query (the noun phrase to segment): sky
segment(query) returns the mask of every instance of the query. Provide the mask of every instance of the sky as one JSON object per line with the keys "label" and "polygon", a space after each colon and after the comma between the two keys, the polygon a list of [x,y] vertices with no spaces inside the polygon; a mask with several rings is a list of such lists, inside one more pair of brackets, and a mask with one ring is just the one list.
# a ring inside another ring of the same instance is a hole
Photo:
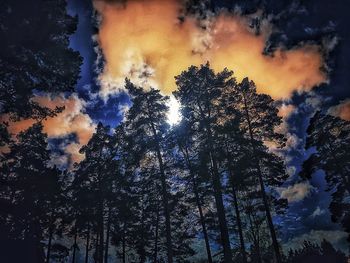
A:
{"label": "sky", "polygon": [[[347,249],[346,236],[339,226],[331,222],[328,207],[331,195],[327,190],[322,172],[315,174],[310,182],[301,181],[298,176],[301,164],[311,152],[304,151],[305,133],[309,119],[317,109],[350,120],[350,104],[349,73],[350,41],[348,32],[346,12],[350,2],[338,0],[283,1],[277,0],[223,1],[189,1],[185,4],[175,0],[124,1],[102,0],[68,0],[68,12],[79,17],[78,29],[70,39],[70,46],[79,52],[84,59],[79,80],[74,94],[57,97],[43,96],[35,98],[40,104],[50,107],[65,105],[65,111],[54,118],[50,118],[44,122],[44,130],[48,135],[55,154],[54,163],[63,166],[70,166],[84,158],[78,151],[90,138],[98,122],[115,127],[123,118],[123,114],[131,102],[123,88],[123,82],[126,76],[133,82],[144,87],[152,86],[160,89],[163,94],[169,95],[176,89],[174,77],[189,66],[209,62],[216,72],[226,67],[233,70],[238,81],[247,76],[256,83],[258,91],[272,96],[279,104],[279,113],[285,122],[278,128],[288,137],[287,146],[282,152],[286,156],[289,178],[285,185],[278,190],[281,196],[288,199],[290,207],[287,214],[275,219],[281,223],[281,236],[284,242],[290,246],[297,245],[301,239],[319,240],[326,237],[338,248]],[[24,120],[10,127],[13,134],[30,125],[34,120]],[[177,119],[176,104],[172,98],[170,120]]]}

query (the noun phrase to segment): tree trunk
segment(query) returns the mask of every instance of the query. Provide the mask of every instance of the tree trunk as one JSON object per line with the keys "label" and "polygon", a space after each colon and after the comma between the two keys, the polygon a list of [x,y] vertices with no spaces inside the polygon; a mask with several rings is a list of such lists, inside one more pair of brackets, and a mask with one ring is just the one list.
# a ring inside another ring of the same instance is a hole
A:
{"label": "tree trunk", "polygon": [[[239,233],[240,243],[242,258],[243,263],[245,263],[247,262],[247,258],[246,253],[244,239],[243,235],[243,231],[240,214],[238,203],[237,195],[234,183],[232,183],[232,188],[233,200],[235,211],[237,223],[238,231]],[[231,174],[231,179],[232,177],[232,172]]]}
{"label": "tree trunk", "polygon": [[159,211],[159,205],[157,201],[157,208],[156,221],[155,238],[154,255],[154,263],[157,263],[158,259],[158,240],[159,224],[159,216],[160,218]]}
{"label": "tree trunk", "polygon": [[259,231],[259,227],[254,226],[256,225],[253,221],[252,216],[249,211],[249,213],[247,213],[250,225],[252,237],[253,239],[253,243],[255,246],[258,259],[258,261],[259,263],[263,263],[260,250],[259,237],[258,239]]}
{"label": "tree trunk", "polygon": [[126,263],[126,224],[124,223],[123,231],[122,246],[122,262],[125,263]]}
{"label": "tree trunk", "polygon": [[145,242],[145,231],[143,221],[144,223],[145,218],[144,213],[144,208],[142,203],[141,208],[141,221],[140,219],[141,224],[140,235],[141,239],[140,250],[140,263],[145,263],[146,259]]}
{"label": "tree trunk", "polygon": [[198,210],[199,211],[200,221],[205,242],[206,249],[207,255],[208,263],[213,263],[212,259],[210,245],[209,239],[206,227],[205,220],[203,213],[202,207],[197,184],[196,179],[194,175],[193,169],[189,155],[187,149],[186,149],[184,153],[187,163],[193,185],[193,189]]}
{"label": "tree trunk", "polygon": [[166,237],[167,255],[168,263],[173,263],[172,239],[171,234],[171,228],[170,215],[168,201],[167,185],[166,180],[164,169],[163,162],[160,151],[161,150],[157,149],[158,162],[159,162],[161,178],[162,192],[164,213],[165,217],[166,229]]}
{"label": "tree trunk", "polygon": [[[215,200],[218,217],[219,222],[219,226],[222,244],[223,245],[224,261],[226,263],[232,263],[232,252],[230,246],[229,234],[227,224],[225,212],[225,208],[223,202],[222,193],[222,189],[219,171],[218,168],[217,161],[214,155],[215,153],[215,148],[213,142],[211,129],[210,124],[207,124],[207,133],[208,147],[211,169],[211,174]],[[202,116],[204,116],[202,108],[200,108]],[[208,116],[210,117],[210,112],[208,112]]]}
{"label": "tree trunk", "polygon": [[94,258],[95,262],[99,263],[97,262],[99,262],[98,256],[100,255],[98,255],[99,251],[99,235],[100,234],[96,233],[95,247],[95,251]]}
{"label": "tree trunk", "polygon": [[77,230],[75,230],[74,242],[73,247],[73,248],[72,263],[75,263],[76,252],[77,244]]}
{"label": "tree trunk", "polygon": [[85,263],[88,263],[89,248],[90,236],[90,224],[88,221],[87,226],[87,233],[86,242],[85,257]]}
{"label": "tree trunk", "polygon": [[208,263],[213,263],[212,258],[211,252],[209,239],[206,227],[205,220],[203,213],[201,204],[199,196],[198,191],[195,191],[195,197],[199,213],[200,217],[201,227],[202,225],[202,230],[205,242],[206,249],[207,255]]}
{"label": "tree trunk", "polygon": [[110,216],[111,212],[109,207],[108,214],[107,224],[106,233],[106,238],[105,251],[105,255],[104,262],[107,263],[108,261],[108,255],[109,245],[110,229]]}
{"label": "tree trunk", "polygon": [[221,240],[223,245],[224,261],[226,263],[232,263],[232,252],[230,248],[230,245],[229,236],[226,218],[225,214],[225,210],[223,202],[221,184],[217,163],[215,159],[211,153],[210,154],[212,173],[212,179],[214,192],[214,196],[218,215],[219,225],[221,236]]}
{"label": "tree trunk", "polygon": [[103,255],[104,249],[104,226],[103,209],[104,205],[103,198],[100,205],[100,210],[99,227],[99,243],[98,260],[99,263],[103,263],[104,253]]}
{"label": "tree trunk", "polygon": [[49,237],[47,251],[46,259],[46,263],[49,263],[50,261],[51,245],[52,245],[53,229],[53,224],[51,224],[49,228]]}
{"label": "tree trunk", "polygon": [[255,163],[258,175],[261,193],[264,205],[267,220],[270,232],[274,250],[277,263],[281,263],[282,259],[276,234],[274,227],[270,210],[263,180],[262,173],[260,166],[260,159],[257,155],[257,153],[254,142],[254,137],[251,125],[250,117],[246,100],[245,94],[243,91],[244,108],[248,125],[250,140],[253,153],[253,162]]}
{"label": "tree trunk", "polygon": [[170,214],[168,202],[168,195],[166,179],[165,171],[162,157],[159,144],[158,136],[155,128],[153,124],[153,122],[151,125],[156,146],[156,151],[160,172],[161,178],[161,182],[163,205],[164,213],[165,217],[166,231],[166,236],[167,258],[167,263],[173,263],[173,257],[172,242],[171,229]]}

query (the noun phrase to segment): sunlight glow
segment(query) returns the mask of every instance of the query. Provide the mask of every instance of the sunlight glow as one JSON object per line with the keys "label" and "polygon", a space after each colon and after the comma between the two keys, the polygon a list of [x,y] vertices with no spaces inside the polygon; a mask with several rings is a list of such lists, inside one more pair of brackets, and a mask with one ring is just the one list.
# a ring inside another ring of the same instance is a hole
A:
{"label": "sunlight glow", "polygon": [[170,99],[168,103],[169,111],[167,115],[168,120],[167,121],[170,125],[174,125],[180,122],[181,118],[180,109],[180,103],[176,100],[174,96],[170,96]]}

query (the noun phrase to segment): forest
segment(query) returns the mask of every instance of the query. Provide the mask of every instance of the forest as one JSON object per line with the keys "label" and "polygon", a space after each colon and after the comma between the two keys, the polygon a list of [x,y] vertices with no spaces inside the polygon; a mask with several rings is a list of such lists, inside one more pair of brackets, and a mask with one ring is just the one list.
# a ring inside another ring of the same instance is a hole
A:
{"label": "forest", "polygon": [[[155,263],[192,262],[259,263],[348,262],[348,256],[325,239],[319,244],[305,240],[298,248],[284,249],[280,234],[282,223],[279,219],[289,208],[288,201],[277,191],[288,179],[283,151],[288,138],[277,129],[282,122],[277,103],[270,95],[258,92],[255,82],[247,77],[238,82],[232,69],[215,72],[210,63],[184,68],[174,79],[177,89],[171,94],[179,102],[181,119],[176,125],[168,123],[169,97],[156,88],[141,87],[126,77],[124,88],[130,99],[130,105],[119,124],[112,127],[99,122],[89,141],[78,150],[85,158],[63,168],[52,163],[52,150],[42,122],[61,113],[65,107],[50,108],[40,105],[34,98],[41,94],[71,94],[80,76],[81,54],[69,47],[69,36],[76,31],[77,18],[66,14],[66,1],[35,1],[35,5],[16,6],[19,2],[6,0],[1,3],[0,108],[1,117],[0,132],[0,261],[5,263],[18,262],[90,262]],[[323,170],[331,196],[329,211],[333,220],[350,235],[350,122],[319,109],[308,122],[305,149],[313,149],[299,173],[300,182],[310,180],[316,171]],[[34,120],[32,125],[16,134],[10,133],[11,124],[28,118]]]}

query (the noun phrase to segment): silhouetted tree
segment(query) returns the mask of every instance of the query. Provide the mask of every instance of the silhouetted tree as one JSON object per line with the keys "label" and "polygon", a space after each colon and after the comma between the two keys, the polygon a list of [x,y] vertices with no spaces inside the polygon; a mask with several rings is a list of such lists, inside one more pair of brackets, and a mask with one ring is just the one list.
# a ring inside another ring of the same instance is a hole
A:
{"label": "silhouetted tree", "polygon": [[47,138],[46,134],[42,133],[42,123],[37,123],[19,134],[16,141],[10,144],[10,152],[5,154],[5,162],[1,163],[2,168],[1,179],[2,183],[1,192],[1,200],[3,209],[1,216],[2,233],[2,239],[6,242],[10,240],[17,240],[19,245],[18,249],[31,253],[25,256],[32,262],[44,262],[42,244],[40,243],[46,230],[52,231],[53,223],[57,218],[51,209],[56,209],[57,196],[60,191],[57,169],[49,167],[50,155],[47,145]]}
{"label": "silhouetted tree", "polygon": [[69,46],[69,36],[76,31],[77,19],[67,14],[66,8],[67,4],[65,0],[51,1],[45,1],[35,0],[31,1],[5,0],[0,3],[0,36],[2,40],[0,46],[0,73],[1,77],[0,84],[0,113],[10,113],[14,118],[27,117],[39,119],[51,114],[52,116],[52,111],[31,100],[35,92],[46,92],[55,93],[73,91],[79,75],[82,60],[78,52],[72,50]]}
{"label": "silhouetted tree", "polygon": [[132,98],[132,105],[127,114],[126,125],[128,130],[133,132],[132,136],[137,140],[141,140],[140,135],[147,146],[147,150],[153,152],[156,156],[159,168],[160,179],[162,200],[165,219],[166,235],[167,259],[169,263],[173,263],[173,249],[170,212],[169,207],[169,194],[166,171],[162,147],[167,126],[166,119],[166,115],[168,108],[166,105],[167,97],[163,97],[158,90],[152,89],[146,91],[141,88],[136,87],[128,80],[126,80],[126,88]]}
{"label": "silhouetted tree", "polygon": [[272,173],[272,176],[265,177],[272,183],[276,185],[281,185],[286,177],[284,170],[283,162],[276,155],[269,153],[263,142],[271,142],[280,147],[284,145],[284,139],[282,135],[275,132],[275,128],[281,123],[281,117],[277,116],[278,111],[271,97],[264,94],[258,94],[254,83],[246,78],[239,84],[234,87],[235,92],[231,95],[237,100],[238,106],[241,110],[244,121],[241,125],[241,129],[245,131],[247,137],[250,141],[251,150],[253,155],[252,158],[252,163],[255,167],[259,183],[267,220],[271,236],[277,263],[282,262],[282,259],[275,230],[273,223],[268,197],[265,187],[264,174],[268,173]]}
{"label": "silhouetted tree", "polygon": [[[350,196],[350,178],[349,174],[350,166],[350,122],[330,115],[326,115],[318,111],[311,119],[307,131],[306,148],[309,149],[315,147],[315,152],[311,154],[309,158],[304,162],[301,177],[311,179],[313,173],[321,168],[326,174],[325,178],[327,182],[330,191],[333,191],[330,209],[332,216],[332,220],[341,224],[346,232],[350,233],[350,205],[347,200]],[[350,241],[350,235],[347,240]]]}
{"label": "silhouetted tree", "polygon": [[302,248],[289,251],[287,261],[285,262],[292,263],[328,263],[335,262],[344,263],[348,262],[346,257],[344,253],[335,249],[328,241],[324,239],[321,243],[321,245],[315,244],[308,241],[304,241]]}
{"label": "silhouetted tree", "polygon": [[[85,159],[77,167],[74,180],[72,185],[74,208],[74,224],[73,228],[74,240],[82,228],[87,228],[91,223],[96,226],[96,232],[99,242],[96,250],[97,262],[103,262],[105,256],[104,251],[109,247],[105,243],[105,234],[106,216],[109,221],[110,201],[113,196],[113,192],[118,171],[118,164],[115,158],[115,139],[110,133],[109,126],[105,127],[99,123],[94,134],[86,146],[81,148],[80,152],[85,154]],[[106,234],[109,236],[109,228]],[[107,240],[109,244],[109,238]]]}
{"label": "silhouetted tree", "polygon": [[205,244],[207,255],[207,259],[209,263],[212,263],[213,261],[211,253],[210,242],[207,230],[205,216],[203,210],[203,202],[202,193],[200,185],[201,183],[200,179],[198,165],[199,167],[199,157],[195,149],[199,146],[194,143],[195,139],[188,123],[182,121],[176,126],[172,128],[171,140],[173,141],[174,145],[177,149],[178,154],[175,156],[177,164],[181,163],[180,168],[181,166],[183,170],[187,171],[187,175],[184,175],[184,179],[186,183],[190,186],[190,195],[194,194],[195,203],[198,209],[199,219]]}
{"label": "silhouetted tree", "polygon": [[210,162],[210,168],[212,172],[212,180],[213,190],[216,205],[224,256],[224,261],[228,263],[232,262],[232,254],[230,246],[229,234],[227,224],[222,194],[222,188],[221,177],[218,165],[218,153],[219,149],[215,142],[217,125],[219,124],[223,116],[222,107],[219,108],[222,91],[229,86],[235,81],[231,78],[232,72],[225,70],[217,74],[212,71],[207,63],[199,68],[192,66],[178,76],[175,77],[178,90],[174,92],[175,97],[178,99],[181,105],[181,112],[183,117],[187,122],[192,124],[191,128],[197,135],[197,139],[201,142],[203,151],[207,154]]}

